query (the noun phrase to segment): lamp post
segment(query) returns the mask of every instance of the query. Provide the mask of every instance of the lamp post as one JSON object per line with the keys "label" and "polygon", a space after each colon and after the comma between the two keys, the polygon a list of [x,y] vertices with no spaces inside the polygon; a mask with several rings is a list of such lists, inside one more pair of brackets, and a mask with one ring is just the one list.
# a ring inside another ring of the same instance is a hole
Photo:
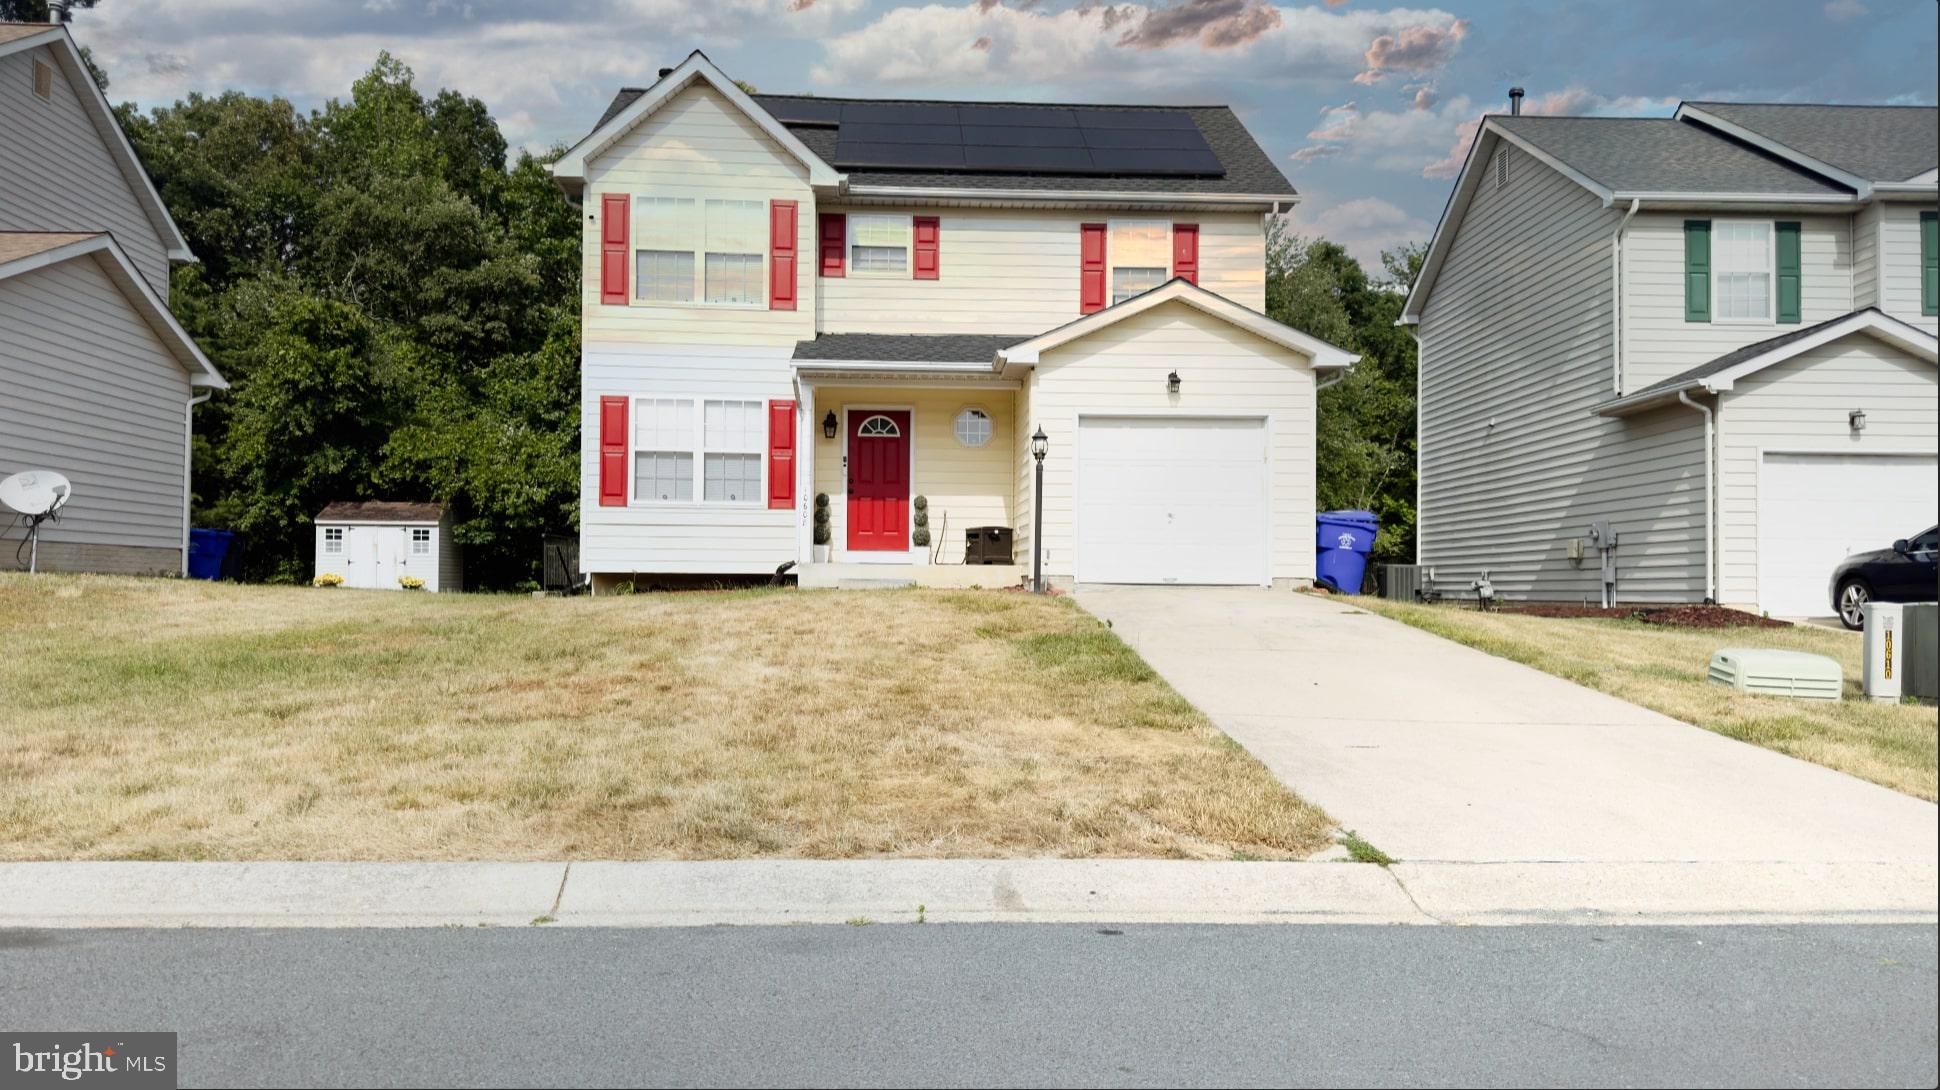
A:
{"label": "lamp post", "polygon": [[1044,463],[1049,441],[1040,425],[1031,439],[1031,451],[1036,463],[1035,471],[1034,526],[1032,541],[1033,547],[1032,586],[1033,592],[1041,594],[1045,590],[1041,567],[1044,481]]}

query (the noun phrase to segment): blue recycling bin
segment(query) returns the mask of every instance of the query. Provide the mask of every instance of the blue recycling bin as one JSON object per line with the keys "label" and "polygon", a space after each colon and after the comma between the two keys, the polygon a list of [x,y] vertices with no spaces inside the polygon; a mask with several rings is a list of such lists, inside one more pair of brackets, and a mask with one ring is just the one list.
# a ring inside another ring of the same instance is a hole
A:
{"label": "blue recycling bin", "polygon": [[1378,520],[1372,512],[1360,510],[1322,512],[1317,517],[1317,548],[1316,581],[1327,588],[1351,595],[1358,595],[1363,587],[1367,558],[1373,547],[1378,533]]}
{"label": "blue recycling bin", "polygon": [[189,577],[213,581],[221,578],[225,560],[235,536],[233,531],[194,528],[190,530],[187,566]]}

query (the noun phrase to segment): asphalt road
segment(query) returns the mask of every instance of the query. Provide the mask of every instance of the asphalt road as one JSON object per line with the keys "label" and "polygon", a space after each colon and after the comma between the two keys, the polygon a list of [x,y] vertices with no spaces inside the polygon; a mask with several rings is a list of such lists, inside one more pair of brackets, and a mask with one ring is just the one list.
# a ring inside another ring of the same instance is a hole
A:
{"label": "asphalt road", "polygon": [[0,1029],[180,1032],[182,1086],[923,1085],[1556,1085],[1936,1085],[1936,929],[1919,926],[1646,928],[1642,927],[1092,926],[1003,924],[604,930],[0,931]]}

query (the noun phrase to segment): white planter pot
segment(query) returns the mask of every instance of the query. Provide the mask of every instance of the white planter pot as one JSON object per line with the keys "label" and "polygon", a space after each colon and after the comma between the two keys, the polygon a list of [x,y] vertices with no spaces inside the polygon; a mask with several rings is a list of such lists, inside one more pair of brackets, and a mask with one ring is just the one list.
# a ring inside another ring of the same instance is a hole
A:
{"label": "white planter pot", "polygon": [[811,547],[812,562],[818,564],[828,563],[829,559],[830,546],[825,544],[816,544]]}

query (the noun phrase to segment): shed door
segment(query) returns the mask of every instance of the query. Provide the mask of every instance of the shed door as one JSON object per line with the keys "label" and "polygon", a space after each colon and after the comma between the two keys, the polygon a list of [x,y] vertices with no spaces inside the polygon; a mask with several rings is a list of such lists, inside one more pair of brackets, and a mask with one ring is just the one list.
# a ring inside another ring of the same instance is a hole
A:
{"label": "shed door", "polygon": [[397,580],[401,573],[406,545],[406,530],[396,526],[352,526],[346,532],[346,586],[370,589],[400,589]]}
{"label": "shed door", "polygon": [[1758,604],[1761,610],[1780,617],[1827,616],[1832,614],[1829,581],[1838,562],[1855,553],[1887,548],[1898,538],[1909,538],[1936,522],[1936,456],[1924,455],[1766,453],[1762,467],[1759,498]]}
{"label": "shed door", "polygon": [[1269,583],[1266,427],[1261,419],[1201,418],[1082,417],[1077,448],[1077,581],[1107,583],[1259,584]]}

